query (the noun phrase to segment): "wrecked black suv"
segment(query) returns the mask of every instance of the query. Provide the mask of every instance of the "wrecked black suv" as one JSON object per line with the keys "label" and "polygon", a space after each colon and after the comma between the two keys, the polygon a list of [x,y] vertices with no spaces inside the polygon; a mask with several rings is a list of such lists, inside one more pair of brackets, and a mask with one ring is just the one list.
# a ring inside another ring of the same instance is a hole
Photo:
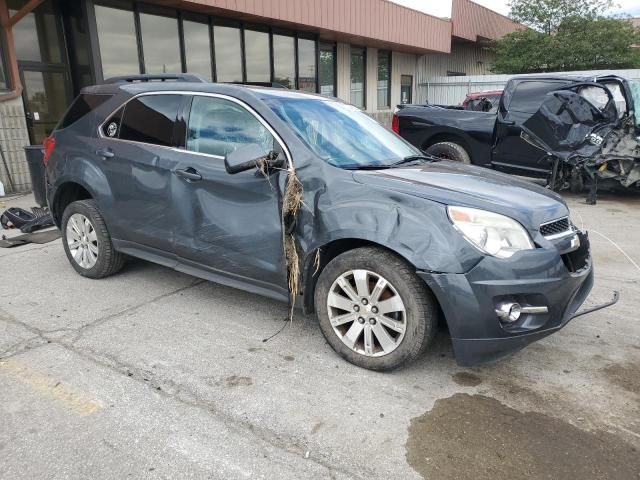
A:
{"label": "wrecked black suv", "polygon": [[71,265],[84,277],[101,278],[119,271],[127,255],[152,261],[202,278],[302,306],[306,313],[315,312],[327,341],[344,359],[366,368],[385,371],[417,358],[429,345],[441,314],[448,324],[457,360],[466,366],[500,358],[560,329],[573,318],[594,284],[588,237],[572,224],[566,204],[555,193],[501,174],[427,156],[356,108],[334,99],[286,90],[206,83],[188,75],[165,75],[159,78],[146,76],[113,79],[100,86],[85,88],[45,144],[48,201]]}

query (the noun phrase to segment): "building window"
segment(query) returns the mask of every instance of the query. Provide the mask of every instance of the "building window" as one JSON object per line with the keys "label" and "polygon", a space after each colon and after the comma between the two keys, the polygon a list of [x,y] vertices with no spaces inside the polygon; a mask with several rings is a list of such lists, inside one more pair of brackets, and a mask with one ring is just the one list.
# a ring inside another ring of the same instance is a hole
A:
{"label": "building window", "polygon": [[386,109],[390,108],[391,84],[391,52],[387,51],[379,50],[378,55],[377,90],[377,109]]}
{"label": "building window", "polygon": [[241,34],[241,29],[223,26],[214,26],[215,66],[216,64],[216,80],[219,82],[235,82],[239,83],[243,82],[242,61]]}
{"label": "building window", "polygon": [[145,73],[170,73],[181,72],[182,68],[181,64],[177,19],[155,15],[140,13],[140,19],[141,35],[142,39]]}
{"label": "building window", "polygon": [[245,39],[244,41],[245,51],[246,81],[253,83],[271,83],[270,58],[269,34],[265,32],[250,30],[244,30]]}
{"label": "building window", "polygon": [[320,88],[319,90],[322,95],[332,96],[336,97],[336,48],[334,44],[321,43],[319,47],[320,52],[319,59],[319,76]]}
{"label": "building window", "polygon": [[102,64],[103,78],[107,79],[114,76],[135,74],[140,73],[134,18],[134,13],[130,11],[110,8],[96,5],[95,12],[98,34],[98,39]]}
{"label": "building window", "polygon": [[0,90],[4,90],[8,89],[8,80],[5,73],[4,53],[1,34],[0,36]]}
{"label": "building window", "polygon": [[[32,12],[28,14],[12,28],[17,59],[21,61],[52,63],[63,63],[63,55],[60,47],[61,39],[58,21],[50,3],[45,3]],[[26,4],[26,0],[9,0],[8,5],[11,16]]]}
{"label": "building window", "polygon": [[210,81],[212,80],[212,67],[209,28],[209,24],[183,20],[183,27],[184,43],[186,66],[186,71],[190,73],[196,73],[201,75]]}
{"label": "building window", "polygon": [[273,50],[274,72],[273,82],[287,88],[295,88],[295,37],[279,35],[273,35]]}
{"label": "building window", "polygon": [[351,47],[351,76],[350,99],[351,104],[363,109],[366,109],[366,49],[364,48]]}
{"label": "building window", "polygon": [[316,93],[316,43],[314,40],[304,39],[298,39],[298,89],[301,90]]}

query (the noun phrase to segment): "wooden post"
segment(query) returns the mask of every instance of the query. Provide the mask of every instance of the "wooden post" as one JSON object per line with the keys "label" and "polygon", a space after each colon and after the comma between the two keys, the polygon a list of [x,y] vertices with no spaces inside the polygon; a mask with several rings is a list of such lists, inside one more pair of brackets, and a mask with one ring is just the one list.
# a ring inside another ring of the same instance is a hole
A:
{"label": "wooden post", "polygon": [[7,60],[8,76],[10,84],[11,92],[5,95],[0,95],[0,101],[12,99],[18,97],[22,94],[22,87],[20,78],[12,28],[15,24],[40,5],[45,0],[29,0],[17,13],[12,16],[9,15],[7,0],[0,0],[0,34],[4,37],[6,49],[5,55]]}

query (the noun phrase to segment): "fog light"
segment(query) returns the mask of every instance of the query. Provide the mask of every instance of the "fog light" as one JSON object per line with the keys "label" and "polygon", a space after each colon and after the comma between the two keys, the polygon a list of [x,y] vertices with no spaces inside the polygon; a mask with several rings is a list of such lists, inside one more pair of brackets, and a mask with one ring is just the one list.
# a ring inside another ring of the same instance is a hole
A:
{"label": "fog light", "polygon": [[499,304],[497,309],[495,310],[497,314],[501,321],[511,323],[516,322],[520,318],[522,311],[520,304],[515,302],[510,302],[506,303]]}

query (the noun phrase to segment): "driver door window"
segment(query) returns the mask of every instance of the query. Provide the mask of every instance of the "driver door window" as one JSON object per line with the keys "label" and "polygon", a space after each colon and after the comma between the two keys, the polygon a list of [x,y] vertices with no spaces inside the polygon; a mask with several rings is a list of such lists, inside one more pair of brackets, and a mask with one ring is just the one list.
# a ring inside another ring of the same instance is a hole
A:
{"label": "driver door window", "polygon": [[192,103],[188,126],[186,146],[187,150],[219,157],[223,157],[241,147],[251,144],[256,144],[262,147],[265,154],[272,150],[274,145],[274,138],[264,125],[252,114],[240,105],[232,101],[216,97],[194,96]]}

